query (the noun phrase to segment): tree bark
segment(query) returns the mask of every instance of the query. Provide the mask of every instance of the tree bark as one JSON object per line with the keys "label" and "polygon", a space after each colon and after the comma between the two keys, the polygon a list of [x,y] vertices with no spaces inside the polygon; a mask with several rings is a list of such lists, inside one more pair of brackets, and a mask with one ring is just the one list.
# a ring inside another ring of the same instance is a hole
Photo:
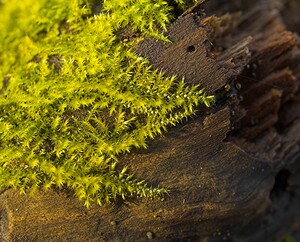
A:
{"label": "tree bark", "polygon": [[[69,191],[61,190],[35,193],[33,197],[19,194],[11,189],[3,191],[0,197],[0,229],[2,241],[146,241],[150,239],[158,241],[281,241],[288,235],[300,239],[300,62],[300,39],[297,33],[292,31],[300,31],[298,13],[300,5],[296,0],[284,1],[269,0],[265,1],[233,1],[213,1],[197,4],[184,13],[171,25],[167,34],[172,43],[165,43],[150,39],[146,40],[136,47],[136,52],[150,61],[152,65],[170,75],[183,76],[188,84],[198,84],[210,94],[216,95],[216,104],[208,110],[203,108],[197,115],[154,140],[150,141],[147,150],[137,149],[122,157],[120,162],[134,172],[138,178],[142,178],[154,186],[158,185],[169,188],[171,192],[163,201],[142,199],[122,200],[101,207],[94,205],[88,210]],[[290,15],[288,9],[292,10]]]}

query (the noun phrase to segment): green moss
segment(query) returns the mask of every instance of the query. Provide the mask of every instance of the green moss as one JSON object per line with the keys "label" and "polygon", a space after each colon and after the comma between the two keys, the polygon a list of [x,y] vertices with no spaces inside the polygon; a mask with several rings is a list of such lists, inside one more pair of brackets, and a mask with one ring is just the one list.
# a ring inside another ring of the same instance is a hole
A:
{"label": "green moss", "polygon": [[[171,18],[171,7],[164,1],[142,0],[138,1],[126,0],[108,0],[97,3],[101,14],[93,15],[92,11],[95,7],[87,0],[24,0],[19,0],[2,1],[0,8],[0,80],[4,80],[0,85],[0,187],[12,187],[21,191],[34,191],[39,188],[48,189],[53,186],[72,188],[79,199],[84,200],[87,206],[93,201],[102,204],[118,197],[156,197],[164,194],[166,189],[148,187],[145,182],[137,180],[123,168],[117,166],[119,154],[128,152],[134,147],[146,147],[146,140],[154,138],[169,126],[176,124],[194,113],[199,103],[209,104],[213,97],[207,97],[197,86],[185,87],[183,80],[178,80],[174,77],[166,77],[158,71],[153,69],[146,60],[138,56],[131,50],[142,38],[151,36],[157,38],[166,39],[158,30],[165,29]],[[127,29],[138,38],[120,38],[120,33]]]}

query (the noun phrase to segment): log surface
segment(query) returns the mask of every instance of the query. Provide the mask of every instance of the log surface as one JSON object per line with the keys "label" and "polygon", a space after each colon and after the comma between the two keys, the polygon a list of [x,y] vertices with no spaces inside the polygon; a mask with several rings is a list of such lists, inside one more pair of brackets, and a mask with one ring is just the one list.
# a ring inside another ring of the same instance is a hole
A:
{"label": "log surface", "polygon": [[[187,84],[198,84],[210,93],[216,95],[216,103],[211,109],[200,109],[198,115],[150,142],[147,150],[138,149],[120,158],[121,165],[127,165],[130,171],[134,171],[137,178],[142,178],[154,186],[158,185],[169,188],[171,192],[163,201],[140,199],[121,201],[100,207],[95,205],[88,210],[69,191],[61,190],[35,193],[33,197],[19,194],[12,190],[1,191],[0,200],[0,241],[217,241],[281,241],[287,234],[298,238],[300,229],[300,61],[300,38],[294,31],[300,31],[294,16],[288,16],[286,10],[292,6],[298,7],[297,1],[269,1],[244,1],[242,6],[238,4],[242,1],[213,1],[196,5],[185,13],[171,25],[167,34],[173,43],[169,44],[149,39],[143,42],[136,48],[136,52],[149,60],[154,67],[164,71],[168,75],[184,76]],[[204,9],[208,15],[203,14]]]}

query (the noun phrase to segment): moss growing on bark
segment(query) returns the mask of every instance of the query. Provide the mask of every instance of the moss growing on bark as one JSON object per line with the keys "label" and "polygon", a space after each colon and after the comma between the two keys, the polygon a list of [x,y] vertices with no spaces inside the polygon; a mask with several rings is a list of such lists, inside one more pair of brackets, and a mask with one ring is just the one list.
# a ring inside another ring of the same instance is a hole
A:
{"label": "moss growing on bark", "polygon": [[[108,0],[92,3],[87,0],[27,0],[19,1],[2,1],[0,8],[0,94],[0,187],[12,187],[21,191],[34,191],[41,188],[48,189],[54,186],[72,188],[79,199],[84,200],[87,206],[93,201],[102,204],[118,197],[156,197],[164,194],[166,189],[149,187],[117,164],[119,155],[129,151],[134,147],[146,147],[146,141],[165,131],[168,126],[176,124],[194,113],[198,104],[208,105],[213,97],[208,97],[197,86],[189,87],[185,86],[183,80],[178,80],[174,77],[167,77],[162,73],[152,68],[146,60],[136,55],[132,50],[139,40],[149,36],[161,39],[166,39],[160,31],[165,29],[171,18],[171,7],[164,1],[142,0],[138,1],[126,0]],[[129,31],[134,38],[124,37],[124,31]],[[93,14],[96,8],[99,14]],[[176,3],[182,4],[183,0]]]}

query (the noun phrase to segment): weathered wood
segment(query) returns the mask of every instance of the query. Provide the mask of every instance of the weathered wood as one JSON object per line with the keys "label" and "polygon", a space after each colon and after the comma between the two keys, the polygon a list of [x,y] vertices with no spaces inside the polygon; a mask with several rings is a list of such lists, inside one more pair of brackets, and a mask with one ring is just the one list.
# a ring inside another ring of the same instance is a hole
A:
{"label": "weathered wood", "polygon": [[[244,66],[243,66],[250,56],[246,45],[249,43],[249,39],[244,40],[243,43],[239,43],[239,51],[230,51],[228,55],[223,55],[218,64],[215,59],[209,57],[210,48],[212,43],[207,34],[208,32],[205,27],[210,24],[204,21],[201,21],[201,17],[194,13],[179,18],[176,22],[171,25],[167,34],[172,43],[166,43],[152,39],[143,41],[137,48],[137,53],[149,60],[153,66],[163,71],[170,76],[175,75],[179,77],[184,77],[186,82],[189,84],[200,84],[208,93],[212,93],[221,88],[233,74],[238,74]],[[231,63],[230,67],[220,63],[227,63],[226,61]],[[236,73],[232,73],[234,69]],[[241,63],[237,60],[243,61]]]}
{"label": "weathered wood", "polygon": [[[103,207],[94,207],[87,211],[75,198],[69,197],[62,193],[48,192],[35,194],[32,198],[10,191],[5,192],[1,197],[1,206],[5,212],[6,222],[2,221],[3,227],[8,228],[3,232],[9,241],[15,241],[19,238],[31,241],[59,240],[59,238],[69,238],[73,241],[95,240],[142,241],[147,239],[146,235],[148,231],[152,232],[159,241],[207,236],[214,233],[221,228],[229,228],[242,222],[245,218],[250,219],[259,213],[258,206],[261,211],[268,205],[268,195],[273,183],[270,166],[250,157],[233,144],[222,142],[229,129],[229,111],[225,109],[210,116],[202,124],[201,120],[196,119],[189,124],[173,131],[153,142],[147,151],[140,154],[128,155],[125,160],[137,171],[137,175],[159,183],[172,191],[165,201],[131,201]],[[223,224],[214,224],[215,219],[224,219]],[[116,221],[117,225],[112,225],[111,221]],[[236,176],[236,174],[243,174],[243,176]]]}
{"label": "weathered wood", "polygon": [[188,84],[198,84],[217,96],[216,105],[208,110],[200,110],[198,115],[180,126],[175,127],[160,137],[150,141],[147,150],[137,149],[121,158],[121,163],[154,186],[158,185],[170,188],[171,193],[162,201],[141,199],[137,200],[121,201],[101,207],[94,205],[88,210],[67,190],[38,192],[32,197],[10,190],[4,191],[0,196],[0,231],[2,241],[145,241],[150,239],[160,241],[281,241],[283,236],[299,229],[300,201],[300,38],[288,30],[280,17],[285,5],[277,1],[245,1],[242,14],[236,14],[240,1],[218,4],[214,0],[203,5],[208,13],[219,13],[220,17],[212,16],[204,16],[198,5],[188,11],[170,26],[168,34],[173,43],[168,44],[158,41],[146,40],[137,47],[136,51],[149,60],[156,67],[171,75],[184,76]]}

